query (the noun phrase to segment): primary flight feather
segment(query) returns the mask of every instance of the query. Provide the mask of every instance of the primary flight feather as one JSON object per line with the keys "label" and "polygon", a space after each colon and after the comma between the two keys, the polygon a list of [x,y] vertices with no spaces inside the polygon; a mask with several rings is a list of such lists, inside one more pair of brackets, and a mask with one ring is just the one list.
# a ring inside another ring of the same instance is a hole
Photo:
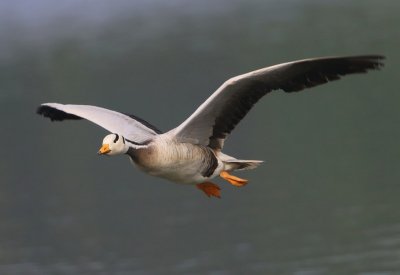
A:
{"label": "primary flight feather", "polygon": [[376,70],[383,66],[382,61],[385,57],[378,55],[366,55],[364,56],[328,57],[307,59],[285,63],[264,68],[234,77],[228,80],[213,93],[193,114],[177,127],[165,133],[160,132],[157,128],[140,118],[99,107],[87,105],[77,105],[53,103],[44,103],[38,107],[37,113],[56,121],[61,121],[65,119],[86,119],[104,128],[113,134],[105,136],[99,154],[115,155],[127,154],[139,168],[149,174],[167,179],[178,183],[189,184],[194,184],[209,196],[220,197],[220,187],[209,181],[219,175],[235,186],[244,186],[248,181],[228,173],[235,170],[251,169],[256,167],[263,161],[251,160],[240,160],[222,153],[224,141],[234,128],[260,98],[274,90],[282,90],[286,92],[296,92],[339,79],[346,74],[364,73],[370,70]]}

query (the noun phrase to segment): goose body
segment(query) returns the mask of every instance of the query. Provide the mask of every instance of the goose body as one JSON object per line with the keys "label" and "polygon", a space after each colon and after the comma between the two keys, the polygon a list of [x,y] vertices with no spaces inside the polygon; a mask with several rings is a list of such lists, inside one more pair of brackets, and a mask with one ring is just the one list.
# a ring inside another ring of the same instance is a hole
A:
{"label": "goose body", "polygon": [[220,197],[220,187],[209,180],[219,176],[236,186],[240,187],[246,184],[247,180],[231,175],[231,171],[256,168],[263,161],[253,160],[240,160],[222,153],[224,142],[228,135],[259,99],[269,92],[280,89],[286,92],[295,92],[334,80],[348,74],[361,73],[382,67],[382,56],[374,55],[367,56],[329,57],[308,59],[285,63],[265,68],[234,77],[228,80],[207,99],[193,114],[177,127],[167,132],[163,133],[146,121],[135,116],[121,113],[96,106],[49,103],[41,104],[38,108],[37,113],[56,121],[61,121],[65,119],[86,119],[112,132],[104,138],[99,154],[115,155],[126,154],[139,169],[151,175],[163,178],[178,183],[195,185],[209,196]]}
{"label": "goose body", "polygon": [[128,151],[128,154],[133,162],[137,165],[139,169],[151,175],[167,179],[174,182],[185,184],[195,184],[203,182],[218,175],[224,167],[223,163],[209,147],[187,143],[181,143],[167,134],[163,134],[156,137],[147,147],[135,150]]}

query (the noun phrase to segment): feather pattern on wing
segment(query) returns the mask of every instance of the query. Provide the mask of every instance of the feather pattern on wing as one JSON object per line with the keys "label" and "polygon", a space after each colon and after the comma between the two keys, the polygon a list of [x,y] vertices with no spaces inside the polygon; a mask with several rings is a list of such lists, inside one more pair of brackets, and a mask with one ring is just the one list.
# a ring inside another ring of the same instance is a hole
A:
{"label": "feather pattern on wing", "polygon": [[67,119],[86,119],[100,126],[113,133],[117,133],[122,135],[126,138],[138,144],[145,143],[161,132],[161,131],[147,122],[135,116],[123,114],[118,112],[95,106],[87,105],[57,104],[59,103],[46,103],[39,106],[37,113],[49,118],[53,121],[61,121]]}
{"label": "feather pattern on wing", "polygon": [[333,57],[308,59],[285,63],[261,69],[234,77],[228,80],[205,101],[192,115],[176,128],[170,132],[183,142],[205,145],[217,150],[222,149],[224,140],[258,100],[266,94],[274,90],[280,89],[286,92],[295,92],[336,80],[347,74],[364,73],[370,70],[378,69],[384,64],[380,61],[385,57],[376,55],[371,55],[367,56]]}

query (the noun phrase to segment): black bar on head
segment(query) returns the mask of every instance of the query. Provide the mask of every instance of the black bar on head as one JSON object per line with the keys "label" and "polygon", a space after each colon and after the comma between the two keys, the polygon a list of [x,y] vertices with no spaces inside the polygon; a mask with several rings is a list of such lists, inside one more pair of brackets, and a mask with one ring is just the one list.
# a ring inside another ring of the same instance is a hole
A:
{"label": "black bar on head", "polygon": [[119,139],[119,135],[115,133],[114,133],[116,136],[113,142],[116,143]]}

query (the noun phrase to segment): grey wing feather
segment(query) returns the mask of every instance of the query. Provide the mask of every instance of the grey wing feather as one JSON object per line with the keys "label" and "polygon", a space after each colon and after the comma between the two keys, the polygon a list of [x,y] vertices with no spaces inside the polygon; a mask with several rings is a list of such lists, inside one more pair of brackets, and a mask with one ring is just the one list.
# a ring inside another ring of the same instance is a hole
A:
{"label": "grey wing feather", "polygon": [[65,119],[86,119],[100,126],[113,133],[117,133],[122,135],[126,138],[137,143],[143,143],[151,139],[160,132],[159,130],[147,122],[134,116],[122,114],[118,112],[95,106],[87,105],[77,105],[53,103],[46,103],[39,106],[37,113],[49,118],[52,120],[56,120],[61,121]]}
{"label": "grey wing feather", "polygon": [[384,64],[380,61],[385,57],[377,55],[369,55],[367,56],[331,57],[308,59],[285,63],[264,68],[234,77],[228,80],[203,103],[192,115],[176,128],[170,131],[179,140],[183,142],[188,142],[205,145],[215,149],[222,149],[224,140],[258,100],[266,94],[274,90],[281,89],[286,92],[295,92],[336,80],[347,74],[364,73],[370,70],[378,69]]}

